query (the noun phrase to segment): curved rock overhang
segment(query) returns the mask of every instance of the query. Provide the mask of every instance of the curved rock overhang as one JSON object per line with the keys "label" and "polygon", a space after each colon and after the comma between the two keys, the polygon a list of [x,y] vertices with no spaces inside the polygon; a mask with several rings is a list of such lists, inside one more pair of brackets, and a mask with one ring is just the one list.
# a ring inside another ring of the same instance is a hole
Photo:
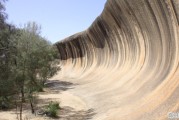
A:
{"label": "curved rock overhang", "polygon": [[118,120],[127,119],[131,120],[156,119],[167,119],[168,112],[179,112],[179,0],[108,0],[102,13],[92,24],[87,30],[69,37],[55,44],[59,50],[62,68],[64,71],[62,77],[64,78],[68,78],[83,85],[84,94],[83,98],[90,99],[90,105],[96,109],[99,114],[96,118],[99,118],[109,120]]}

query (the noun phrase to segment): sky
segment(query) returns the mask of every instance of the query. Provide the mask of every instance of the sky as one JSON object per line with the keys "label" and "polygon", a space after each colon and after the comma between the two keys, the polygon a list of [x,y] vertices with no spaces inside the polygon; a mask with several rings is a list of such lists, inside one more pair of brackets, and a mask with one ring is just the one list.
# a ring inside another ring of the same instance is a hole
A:
{"label": "sky", "polygon": [[41,26],[41,35],[53,43],[54,43],[65,38],[78,32],[80,32],[88,28],[96,18],[98,16],[102,13],[106,0],[8,0],[5,5],[6,9],[6,13],[8,14],[8,22],[13,24],[17,26],[18,27],[22,26],[27,23],[30,22],[34,21],[35,22]]}

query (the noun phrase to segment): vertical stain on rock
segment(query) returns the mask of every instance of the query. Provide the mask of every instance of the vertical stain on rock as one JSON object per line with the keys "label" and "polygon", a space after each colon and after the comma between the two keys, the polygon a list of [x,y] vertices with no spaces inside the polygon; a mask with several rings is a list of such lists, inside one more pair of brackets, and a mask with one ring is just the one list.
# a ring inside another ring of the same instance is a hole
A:
{"label": "vertical stain on rock", "polygon": [[55,44],[59,50],[62,69],[64,69],[63,75],[61,77],[75,81],[82,86],[77,89],[77,94],[85,99],[89,106],[95,109],[97,113],[93,119],[116,120],[142,120],[146,119],[150,120],[157,119],[167,119],[168,112],[176,112],[179,108],[179,64],[179,0],[108,0],[102,13],[92,24],[88,29],[84,31],[71,36]]}

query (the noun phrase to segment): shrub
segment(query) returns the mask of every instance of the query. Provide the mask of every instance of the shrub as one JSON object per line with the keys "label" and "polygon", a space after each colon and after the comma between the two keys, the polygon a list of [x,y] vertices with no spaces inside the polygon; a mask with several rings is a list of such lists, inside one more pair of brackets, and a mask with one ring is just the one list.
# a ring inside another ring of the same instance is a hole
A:
{"label": "shrub", "polygon": [[1,97],[0,95],[0,110],[6,110],[10,109],[13,105],[13,97],[11,96]]}
{"label": "shrub", "polygon": [[47,107],[47,108],[46,112],[47,116],[52,117],[57,117],[57,113],[58,109],[60,109],[59,103],[57,102],[50,102]]}

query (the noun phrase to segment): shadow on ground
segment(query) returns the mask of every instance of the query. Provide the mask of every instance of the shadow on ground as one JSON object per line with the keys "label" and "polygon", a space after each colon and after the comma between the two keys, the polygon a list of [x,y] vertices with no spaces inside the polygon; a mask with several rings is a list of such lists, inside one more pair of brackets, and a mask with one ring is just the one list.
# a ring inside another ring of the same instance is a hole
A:
{"label": "shadow on ground", "polygon": [[73,89],[75,85],[76,85],[78,84],[74,84],[70,82],[57,80],[49,80],[51,81],[47,81],[45,84],[45,87],[50,89],[51,90],[60,91],[58,92],[62,91],[65,91],[69,89]]}
{"label": "shadow on ground", "polygon": [[60,111],[59,115],[59,119],[62,120],[88,120],[92,119],[92,117],[96,114],[93,109],[90,109],[85,111],[83,110],[79,111],[75,111],[73,108],[69,107],[63,107]]}
{"label": "shadow on ground", "polygon": [[[95,113],[93,109],[86,110],[76,111],[72,108],[67,106],[66,107],[60,108],[60,110],[58,112],[58,117],[54,118],[50,118],[45,115],[46,114],[40,114],[42,115],[37,114],[38,116],[42,116],[44,119],[49,120],[91,120],[96,113]],[[43,110],[38,110],[41,111]]]}

